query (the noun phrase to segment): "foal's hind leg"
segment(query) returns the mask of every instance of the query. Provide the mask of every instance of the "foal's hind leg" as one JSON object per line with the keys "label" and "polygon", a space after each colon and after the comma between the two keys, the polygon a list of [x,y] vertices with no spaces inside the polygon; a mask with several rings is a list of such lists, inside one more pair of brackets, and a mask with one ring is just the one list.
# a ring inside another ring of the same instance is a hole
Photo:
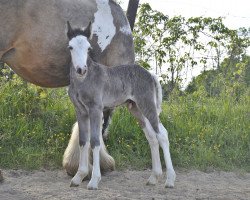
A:
{"label": "foal's hind leg", "polygon": [[169,149],[169,143],[167,130],[165,128],[160,122],[159,124],[159,133],[157,134],[157,138],[162,149],[163,149],[164,157],[166,165],[167,171],[167,179],[165,183],[165,187],[169,187],[170,188],[174,187],[174,184],[176,176],[172,163],[172,162]]}
{"label": "foal's hind leg", "polygon": [[139,122],[139,123],[142,128],[149,143],[151,151],[152,163],[152,173],[147,182],[148,185],[155,185],[157,182],[160,175],[161,177],[162,171],[161,163],[160,161],[159,148],[159,144],[155,134],[149,122],[141,113],[134,102],[130,101],[128,104],[128,108],[131,113],[136,117]]}
{"label": "foal's hind leg", "polygon": [[157,113],[156,103],[151,100],[153,99],[143,99],[145,100],[140,99],[138,106],[144,116],[148,119],[149,123],[148,128],[149,126],[149,130],[151,130],[152,134],[156,136],[159,143],[162,149],[163,149],[164,157],[167,169],[167,180],[165,184],[166,187],[172,187],[174,186],[175,178],[176,177],[175,172],[173,168],[169,150],[169,146],[168,135],[166,130],[162,124],[160,122],[159,117],[159,113]]}

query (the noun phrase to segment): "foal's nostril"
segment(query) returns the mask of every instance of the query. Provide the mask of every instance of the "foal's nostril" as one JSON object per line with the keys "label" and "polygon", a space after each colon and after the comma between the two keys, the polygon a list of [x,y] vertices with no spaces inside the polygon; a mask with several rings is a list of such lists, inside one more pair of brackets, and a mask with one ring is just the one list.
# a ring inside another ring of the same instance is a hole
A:
{"label": "foal's nostril", "polygon": [[82,69],[81,68],[77,68],[77,72],[78,74],[82,74]]}
{"label": "foal's nostril", "polygon": [[82,71],[82,75],[84,75],[87,71],[88,70],[84,69]]}
{"label": "foal's nostril", "polygon": [[77,68],[77,73],[81,75],[83,75],[88,71],[85,69]]}

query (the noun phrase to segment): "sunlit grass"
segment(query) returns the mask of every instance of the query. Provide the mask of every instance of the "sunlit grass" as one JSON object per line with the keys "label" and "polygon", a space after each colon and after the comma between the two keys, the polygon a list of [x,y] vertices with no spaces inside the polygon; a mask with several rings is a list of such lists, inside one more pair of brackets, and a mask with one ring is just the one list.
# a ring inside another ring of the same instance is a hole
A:
{"label": "sunlit grass", "polygon": [[[169,100],[164,102],[161,117],[162,122],[169,132],[170,147],[174,166],[188,168],[196,168],[204,170],[211,168],[226,170],[233,170],[237,168],[250,171],[250,96],[246,94],[237,101],[232,97],[228,96],[215,98],[207,98],[203,95],[193,95],[174,97]],[[0,82],[0,167],[7,168],[15,168],[36,169],[44,167],[47,168],[61,168],[62,156],[70,135],[71,127],[75,121],[75,116],[74,109],[69,99],[65,88],[52,90],[42,89],[23,82],[16,78],[12,81],[8,82]],[[109,152],[115,158],[118,169],[127,167],[141,169],[146,168],[151,166],[151,161],[149,145],[140,127],[131,114],[129,114],[126,108],[118,108],[114,114],[113,118],[109,131],[108,141],[106,142]]]}

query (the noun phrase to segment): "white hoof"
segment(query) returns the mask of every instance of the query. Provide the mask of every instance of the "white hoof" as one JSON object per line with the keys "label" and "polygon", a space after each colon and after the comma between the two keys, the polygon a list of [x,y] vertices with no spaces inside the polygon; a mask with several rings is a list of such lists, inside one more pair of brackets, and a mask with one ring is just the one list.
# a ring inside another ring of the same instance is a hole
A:
{"label": "white hoof", "polygon": [[167,179],[165,183],[165,187],[168,188],[173,188],[174,187],[175,179],[176,179],[176,175],[174,170],[168,170],[167,173]]}
{"label": "white hoof", "polygon": [[74,177],[72,179],[70,185],[70,187],[75,187],[79,186],[82,181],[88,174],[86,171],[86,173],[80,172],[78,171]]}
{"label": "white hoof", "polygon": [[90,181],[87,186],[87,189],[90,190],[97,190],[98,189],[98,185],[101,179],[100,177],[92,177]]}
{"label": "white hoof", "polygon": [[70,185],[70,187],[76,187],[80,185],[81,181],[82,180],[78,177],[74,176],[74,178],[72,178]]}
{"label": "white hoof", "polygon": [[151,174],[146,184],[147,185],[156,185],[158,181],[158,177],[156,175],[152,174]]}

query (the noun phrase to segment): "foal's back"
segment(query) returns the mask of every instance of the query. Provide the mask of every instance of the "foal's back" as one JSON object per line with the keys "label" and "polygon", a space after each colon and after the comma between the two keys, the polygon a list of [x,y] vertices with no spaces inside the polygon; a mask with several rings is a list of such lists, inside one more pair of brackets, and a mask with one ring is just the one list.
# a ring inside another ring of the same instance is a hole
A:
{"label": "foal's back", "polygon": [[104,105],[111,107],[117,106],[124,103],[128,100],[132,100],[135,101],[139,99],[147,99],[149,98],[154,99],[155,85],[154,79],[152,75],[145,69],[137,65],[122,65],[114,67],[111,68],[105,67],[105,73],[106,79],[104,79],[103,88],[103,95]]}
{"label": "foal's back", "polygon": [[154,86],[154,79],[150,72],[138,65],[135,64],[131,65],[122,65],[110,68],[106,67],[108,76],[116,79],[122,83],[124,88],[124,89],[130,86],[133,91],[130,91],[134,93],[137,91],[140,92],[145,92],[144,88],[145,89],[147,90]]}

